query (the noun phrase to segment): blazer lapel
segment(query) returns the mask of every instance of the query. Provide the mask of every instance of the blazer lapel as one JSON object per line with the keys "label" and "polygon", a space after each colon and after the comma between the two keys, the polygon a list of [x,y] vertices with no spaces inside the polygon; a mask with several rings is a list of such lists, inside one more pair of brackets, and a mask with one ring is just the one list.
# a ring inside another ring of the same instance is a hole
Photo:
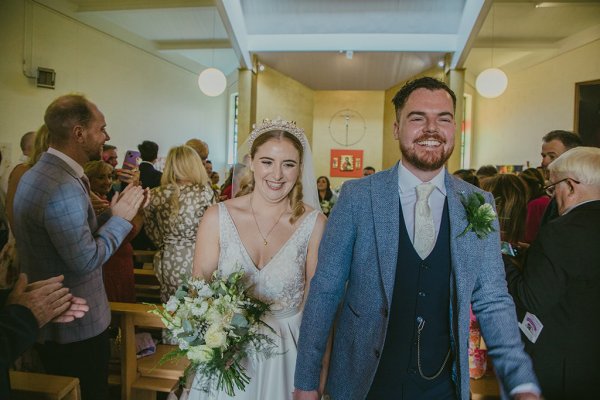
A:
{"label": "blazer lapel", "polygon": [[398,255],[399,229],[399,204],[398,179],[398,163],[394,168],[383,171],[375,175],[371,179],[371,201],[375,232],[375,241],[380,272],[388,306],[391,304],[391,297],[393,289]]}

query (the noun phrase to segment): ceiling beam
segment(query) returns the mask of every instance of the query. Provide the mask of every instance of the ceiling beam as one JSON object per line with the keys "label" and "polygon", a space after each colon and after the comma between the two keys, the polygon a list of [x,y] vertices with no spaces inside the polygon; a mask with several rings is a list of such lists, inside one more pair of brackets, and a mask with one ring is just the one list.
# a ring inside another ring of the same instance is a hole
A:
{"label": "ceiling beam", "polygon": [[230,41],[227,39],[210,39],[208,40],[170,40],[154,41],[155,47],[158,50],[186,50],[209,49],[228,49],[232,47]]}
{"label": "ceiling beam", "polygon": [[434,52],[450,52],[455,50],[456,42],[456,36],[452,34],[279,34],[277,35],[248,35],[248,50],[252,52],[299,52],[322,51],[381,51]]}
{"label": "ceiling beam", "polygon": [[253,68],[251,55],[248,46],[248,35],[240,0],[215,0],[215,3],[228,36],[231,40],[231,44],[235,52],[241,67],[249,69]]}
{"label": "ceiling beam", "polygon": [[97,0],[93,1],[87,1],[85,2],[77,1],[78,5],[76,11],[81,12],[119,11],[130,10],[157,9],[182,8],[197,7],[214,7],[214,0]]}
{"label": "ceiling beam", "polygon": [[451,69],[462,68],[473,44],[481,28],[492,5],[492,0],[467,0],[465,4],[457,35],[457,41],[451,61],[450,66]]}

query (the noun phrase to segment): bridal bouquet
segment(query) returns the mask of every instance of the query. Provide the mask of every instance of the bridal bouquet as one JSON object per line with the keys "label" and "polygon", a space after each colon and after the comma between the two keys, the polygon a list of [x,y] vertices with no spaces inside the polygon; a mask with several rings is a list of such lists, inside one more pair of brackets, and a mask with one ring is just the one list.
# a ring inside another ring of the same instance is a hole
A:
{"label": "bridal bouquet", "polygon": [[198,278],[191,278],[181,285],[162,308],[157,307],[149,312],[159,315],[169,332],[177,342],[178,348],[163,357],[162,362],[185,356],[191,361],[185,373],[197,375],[196,383],[200,385],[202,390],[209,392],[216,382],[216,390],[224,390],[230,396],[234,396],[234,387],[242,391],[250,380],[241,362],[245,358],[254,355],[271,356],[275,347],[273,339],[258,330],[260,326],[269,326],[261,321],[261,317],[269,310],[269,305],[249,295],[242,279],[244,274],[241,270],[225,277],[216,271],[211,282]]}

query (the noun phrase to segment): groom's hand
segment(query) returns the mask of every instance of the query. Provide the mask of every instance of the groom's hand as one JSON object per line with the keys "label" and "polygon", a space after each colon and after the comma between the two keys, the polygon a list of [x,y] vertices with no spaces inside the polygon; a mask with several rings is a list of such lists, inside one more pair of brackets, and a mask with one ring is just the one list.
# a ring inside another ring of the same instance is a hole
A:
{"label": "groom's hand", "polygon": [[318,391],[314,390],[315,391],[304,391],[297,389],[295,389],[293,393],[293,400],[319,400],[319,396]]}

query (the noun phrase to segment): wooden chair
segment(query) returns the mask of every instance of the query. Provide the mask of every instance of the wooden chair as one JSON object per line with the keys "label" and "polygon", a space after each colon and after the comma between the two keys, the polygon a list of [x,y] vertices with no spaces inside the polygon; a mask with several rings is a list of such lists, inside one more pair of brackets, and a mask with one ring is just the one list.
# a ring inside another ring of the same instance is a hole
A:
{"label": "wooden chair", "polygon": [[486,375],[479,379],[470,379],[471,391],[471,400],[500,400],[500,392],[498,382],[496,376],[492,374]]}
{"label": "wooden chair", "polygon": [[37,373],[17,371],[10,371],[9,375],[12,390],[11,397],[12,400],[81,400],[79,379],[74,377],[60,376]]}
{"label": "wooden chair", "polygon": [[154,250],[134,250],[133,253],[134,265],[139,268],[146,264],[152,264],[153,262],[154,256],[157,252]]}
{"label": "wooden chair", "polygon": [[152,306],[143,304],[122,303],[110,302],[113,318],[119,318],[119,323],[121,330],[121,372],[120,376],[122,400],[139,399],[155,399],[157,392],[169,392],[177,386],[180,377],[182,377],[185,369],[190,362],[184,358],[159,365],[159,362],[163,355],[176,348],[176,346],[158,344],[156,354],[137,359],[136,352],[135,333],[136,327],[157,328],[165,328],[159,316],[148,313]]}

